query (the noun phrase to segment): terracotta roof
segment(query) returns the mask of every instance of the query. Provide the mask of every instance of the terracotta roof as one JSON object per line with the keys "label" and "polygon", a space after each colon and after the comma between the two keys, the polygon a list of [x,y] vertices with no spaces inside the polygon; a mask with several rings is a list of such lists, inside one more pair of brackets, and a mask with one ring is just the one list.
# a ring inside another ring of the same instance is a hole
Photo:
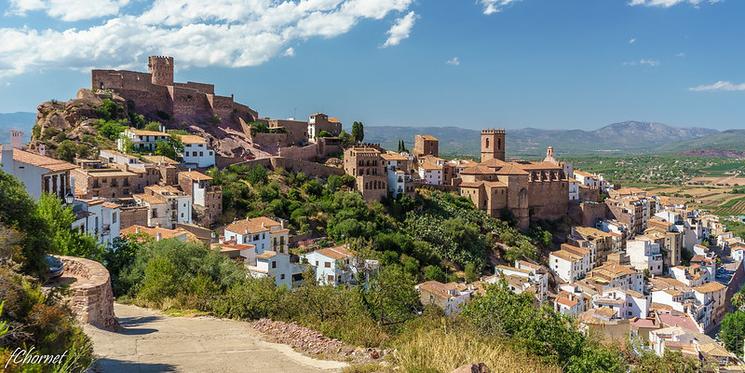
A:
{"label": "terracotta roof", "polygon": [[416,135],[419,137],[423,138],[424,140],[437,141],[439,140],[435,137],[431,135]]}
{"label": "terracotta roof", "polygon": [[128,130],[133,133],[139,136],[170,136],[168,133],[157,131],[142,130],[133,128],[129,128]]}
{"label": "terracotta roof", "polygon": [[442,299],[449,299],[451,296],[449,291],[456,290],[462,290],[463,286],[459,284],[455,283],[449,283],[445,284],[437,281],[428,281],[417,285],[417,286],[420,291],[425,291],[438,297]]}
{"label": "terracotta roof", "polygon": [[496,174],[501,175],[527,175],[529,174],[525,170],[520,167],[513,164],[506,164],[496,172]]}
{"label": "terracotta roof", "polygon": [[381,157],[386,160],[406,161],[409,159],[407,157],[402,155],[398,153],[384,153],[380,155],[382,156]]}
{"label": "terracotta roof", "polygon": [[262,253],[257,255],[256,258],[259,259],[269,259],[274,257],[278,254],[274,251],[268,250]]}
{"label": "terracotta roof", "polygon": [[478,166],[470,167],[466,168],[461,171],[461,174],[492,174],[495,172],[494,169],[485,166],[479,165]]}
{"label": "terracotta roof", "polygon": [[478,164],[479,166],[491,168],[497,168],[502,167],[507,164],[507,162],[494,158],[482,162]]}
{"label": "terracotta roof", "polygon": [[461,182],[459,185],[459,187],[466,188],[479,188],[483,186],[484,184],[483,180],[478,182]]}
{"label": "terracotta roof", "polygon": [[549,162],[525,162],[527,163],[519,162],[511,162],[515,165],[525,170],[563,170],[562,166],[555,163]]}
{"label": "terracotta roof", "polygon": [[281,226],[281,223],[266,217],[258,217],[256,218],[241,220],[232,223],[225,228],[226,232],[227,231],[235,232],[241,234],[252,233],[256,233],[260,232],[269,231],[271,227]]}
{"label": "terracotta roof", "polygon": [[554,251],[549,254],[550,256],[554,256],[568,261],[577,261],[582,260],[582,257],[573,253],[570,252],[562,249],[563,250]]}
{"label": "terracotta roof", "polygon": [[133,197],[134,199],[139,201],[143,201],[149,204],[163,204],[167,202],[163,196],[157,195],[143,194],[145,193],[141,194],[134,194]]}
{"label": "terracotta roof", "polygon": [[192,135],[178,135],[180,140],[183,144],[206,144],[207,140],[204,138],[200,136]]}
{"label": "terracotta roof", "polygon": [[121,205],[111,202],[105,202],[101,205],[104,207],[113,209],[115,208],[119,208],[120,206]]}
{"label": "terracotta roof", "polygon": [[692,288],[694,289],[692,290],[703,293],[708,293],[721,291],[727,289],[727,286],[724,285],[716,281],[713,281],[708,283]]}
{"label": "terracotta roof", "polygon": [[200,172],[196,171],[187,171],[185,172],[181,172],[180,171],[179,176],[183,176],[188,178],[192,180],[201,181],[213,180],[213,178]]}
{"label": "terracotta roof", "polygon": [[725,348],[717,343],[706,343],[698,346],[700,350],[703,354],[712,356],[721,357],[735,358],[735,355],[726,350]]}
{"label": "terracotta roof", "polygon": [[327,257],[337,260],[352,257],[355,255],[344,245],[339,246],[331,247],[316,250],[316,252]]}
{"label": "terracotta roof", "polygon": [[576,246],[568,244],[562,244],[560,249],[567,251],[576,255],[583,256],[583,257],[589,255],[591,253],[589,249]]}
{"label": "terracotta roof", "polygon": [[161,239],[171,239],[185,236],[188,241],[196,242],[200,242],[197,236],[190,232],[182,228],[170,229],[159,227],[147,227],[136,225],[120,230],[120,236],[124,237],[139,234],[144,234],[156,238],[159,234]]}
{"label": "terracotta roof", "polygon": [[64,161],[18,149],[14,147],[13,152],[13,157],[14,161],[28,164],[45,169],[51,172],[59,172],[71,170],[77,168],[75,165]]}
{"label": "terracotta roof", "polygon": [[577,305],[578,303],[579,302],[575,299],[570,299],[570,294],[562,290],[558,296],[557,295],[556,302],[560,304],[571,308]]}
{"label": "terracotta roof", "polygon": [[254,244],[238,244],[233,240],[217,244],[213,244],[211,247],[214,249],[218,249],[222,252],[235,251],[239,251],[256,248]]}
{"label": "terracotta roof", "polygon": [[699,330],[698,326],[691,318],[686,315],[676,315],[665,313],[658,313],[658,318],[661,324],[667,327],[673,326],[677,326],[687,330],[692,331],[698,332]]}
{"label": "terracotta roof", "polygon": [[155,155],[147,155],[142,157],[144,159],[148,162],[158,164],[177,165],[180,163],[179,162],[165,156]]}

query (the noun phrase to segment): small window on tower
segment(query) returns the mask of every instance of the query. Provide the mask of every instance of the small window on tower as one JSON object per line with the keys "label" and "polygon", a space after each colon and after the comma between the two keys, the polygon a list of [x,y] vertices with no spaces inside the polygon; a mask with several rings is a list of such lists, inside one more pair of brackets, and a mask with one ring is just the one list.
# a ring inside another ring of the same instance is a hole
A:
{"label": "small window on tower", "polygon": [[485,140],[485,147],[488,149],[490,145],[490,140],[491,139],[487,138]]}

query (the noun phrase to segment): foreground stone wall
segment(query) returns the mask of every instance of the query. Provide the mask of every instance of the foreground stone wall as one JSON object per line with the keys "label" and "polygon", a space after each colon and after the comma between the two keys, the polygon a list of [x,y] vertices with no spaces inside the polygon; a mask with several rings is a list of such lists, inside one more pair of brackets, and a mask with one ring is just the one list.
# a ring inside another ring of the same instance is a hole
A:
{"label": "foreground stone wall", "polygon": [[59,256],[65,266],[65,272],[63,277],[75,279],[70,288],[68,303],[80,322],[90,324],[99,328],[112,330],[118,327],[113,308],[113,295],[109,272],[103,265],[95,261],[77,257]]}

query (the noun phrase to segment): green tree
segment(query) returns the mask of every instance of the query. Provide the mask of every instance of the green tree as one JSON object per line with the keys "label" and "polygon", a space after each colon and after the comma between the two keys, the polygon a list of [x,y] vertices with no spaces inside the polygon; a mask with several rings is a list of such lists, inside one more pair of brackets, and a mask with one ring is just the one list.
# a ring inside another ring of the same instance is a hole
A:
{"label": "green tree", "polygon": [[144,130],[153,131],[160,131],[161,125],[161,123],[157,121],[151,121],[144,125]]}
{"label": "green tree", "polygon": [[617,350],[613,350],[600,345],[591,345],[582,349],[582,354],[570,357],[565,372],[570,373],[622,373],[626,372],[626,365],[621,355]]}
{"label": "green tree", "polygon": [[125,125],[118,121],[112,120],[107,120],[99,119],[97,123],[97,129],[99,134],[104,137],[110,140],[114,141],[119,138],[120,134],[127,128]]}
{"label": "green tree", "polygon": [[695,373],[701,371],[699,361],[689,357],[683,356],[680,352],[674,351],[666,351],[663,357],[659,357],[654,353],[650,352],[644,353],[634,365],[631,371],[635,373],[651,373],[664,372],[687,373]]}
{"label": "green tree", "polygon": [[71,229],[71,226],[76,219],[75,215],[70,207],[62,205],[61,201],[58,197],[48,194],[44,194],[40,199],[38,203],[37,209],[39,217],[45,222],[47,227],[49,227],[50,233],[47,238],[51,243],[50,252],[56,254],[83,257],[96,260],[100,260],[103,253],[103,249],[96,241],[94,237],[78,230]]}
{"label": "green tree", "polygon": [[157,141],[156,144],[155,154],[167,157],[175,160],[179,158],[179,154],[183,153],[183,143],[179,139],[175,138],[171,138],[170,140],[165,140]]}
{"label": "green tree", "polygon": [[367,286],[362,289],[363,301],[372,317],[379,326],[394,325],[400,324],[414,317],[415,311],[421,308],[418,295],[415,289],[416,282],[414,278],[401,267],[397,265],[384,267],[372,277]]}
{"label": "green tree", "polygon": [[722,321],[719,334],[719,337],[724,344],[728,351],[732,352],[739,356],[742,356],[743,350],[743,340],[745,337],[745,311],[736,311],[727,314]]}
{"label": "green tree", "polygon": [[357,143],[361,143],[364,139],[364,124],[361,122],[355,121],[354,123],[353,121],[352,132],[352,136],[353,140]]}
{"label": "green tree", "polygon": [[[40,218],[36,210],[36,205],[28,194],[24,185],[17,179],[11,175],[0,170],[0,221],[8,228],[21,233],[21,251],[20,256],[10,257],[13,261],[22,265],[22,271],[28,274],[42,275],[46,269],[46,265],[44,261],[44,255],[50,251],[49,230],[45,220]],[[32,234],[22,234],[25,232],[32,232]]]}
{"label": "green tree", "polygon": [[444,282],[448,279],[445,273],[439,266],[433,265],[429,265],[425,267],[424,266],[423,271],[425,280],[431,281],[435,281]]}
{"label": "green tree", "polygon": [[479,274],[475,264],[471,262],[467,263],[464,270],[466,282],[470,283],[478,280],[479,278]]}
{"label": "green tree", "polygon": [[63,140],[58,146],[56,150],[56,156],[60,159],[69,162],[73,162],[78,153],[78,145],[74,142],[70,140]]}

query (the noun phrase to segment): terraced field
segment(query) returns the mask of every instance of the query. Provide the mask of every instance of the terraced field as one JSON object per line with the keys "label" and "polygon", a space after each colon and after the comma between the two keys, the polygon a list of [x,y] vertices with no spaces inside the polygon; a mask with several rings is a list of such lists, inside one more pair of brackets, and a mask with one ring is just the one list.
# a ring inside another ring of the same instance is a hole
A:
{"label": "terraced field", "polygon": [[722,216],[741,215],[745,215],[745,197],[738,198],[732,199],[722,204],[716,208],[713,212],[718,215]]}

